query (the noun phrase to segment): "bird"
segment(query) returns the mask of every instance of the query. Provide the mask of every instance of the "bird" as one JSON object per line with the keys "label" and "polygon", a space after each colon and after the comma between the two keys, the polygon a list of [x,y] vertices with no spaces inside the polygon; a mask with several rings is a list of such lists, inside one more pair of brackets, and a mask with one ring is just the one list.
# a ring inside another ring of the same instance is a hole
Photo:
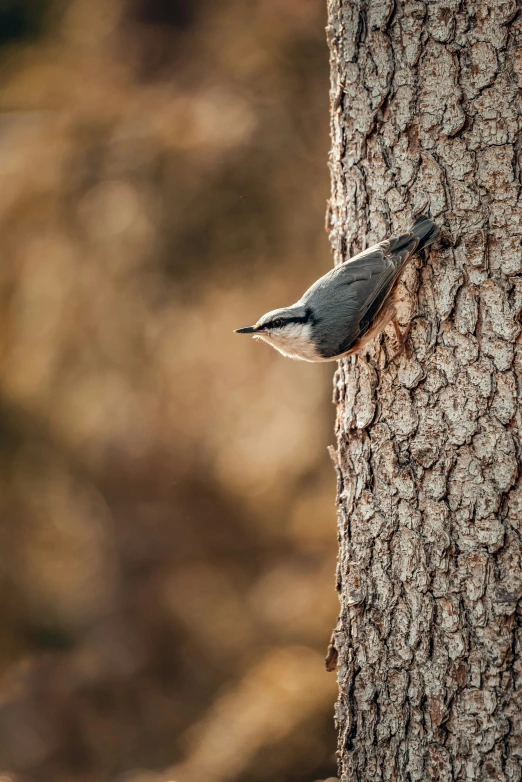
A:
{"label": "bird", "polygon": [[294,305],[269,311],[259,319],[255,325],[236,329],[235,333],[251,335],[266,342],[285,356],[309,362],[321,362],[334,361],[359,352],[371,340],[383,331],[389,323],[393,322],[398,343],[403,346],[409,327],[402,337],[396,318],[397,290],[398,284],[406,265],[413,255],[434,242],[440,237],[440,229],[428,216],[418,216],[408,232],[388,238],[345,261],[317,280]]}

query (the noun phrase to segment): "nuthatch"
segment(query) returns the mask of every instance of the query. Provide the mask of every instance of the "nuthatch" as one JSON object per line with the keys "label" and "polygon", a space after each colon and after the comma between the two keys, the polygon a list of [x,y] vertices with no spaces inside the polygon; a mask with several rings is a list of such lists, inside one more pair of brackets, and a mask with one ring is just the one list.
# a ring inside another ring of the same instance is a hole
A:
{"label": "nuthatch", "polygon": [[430,218],[423,216],[417,218],[409,232],[380,242],[333,269],[318,280],[308,289],[299,301],[291,306],[274,310],[264,315],[254,326],[237,329],[236,333],[249,334],[265,341],[286,356],[311,362],[333,361],[360,351],[365,344],[384,330],[389,321],[393,321],[398,342],[402,341],[396,318],[397,285],[406,264],[414,254],[437,240],[440,235],[439,229]]}

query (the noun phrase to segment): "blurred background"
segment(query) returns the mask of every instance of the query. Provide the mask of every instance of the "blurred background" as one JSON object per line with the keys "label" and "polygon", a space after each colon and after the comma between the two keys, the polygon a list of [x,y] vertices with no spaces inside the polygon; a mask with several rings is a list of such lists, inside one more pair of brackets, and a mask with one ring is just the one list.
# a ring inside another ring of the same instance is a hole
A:
{"label": "blurred background", "polygon": [[333,439],[332,367],[288,361],[267,346],[231,333],[271,309],[293,301],[332,264],[324,226],[328,181],[328,69],[323,0],[0,0],[0,461],[0,781],[5,782],[307,782],[335,776],[333,712],[336,676],[325,672],[323,660],[336,619],[334,473],[325,449]]}

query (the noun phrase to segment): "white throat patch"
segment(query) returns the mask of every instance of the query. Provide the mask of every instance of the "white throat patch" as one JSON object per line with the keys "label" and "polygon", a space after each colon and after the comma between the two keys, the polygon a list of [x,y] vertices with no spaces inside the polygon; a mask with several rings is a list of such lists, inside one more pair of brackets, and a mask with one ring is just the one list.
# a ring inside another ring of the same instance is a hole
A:
{"label": "white throat patch", "polygon": [[291,358],[312,362],[323,360],[318,354],[311,341],[311,329],[309,324],[303,323],[292,323],[287,325],[284,329],[274,331],[273,333],[261,333],[255,337],[261,339],[284,355]]}

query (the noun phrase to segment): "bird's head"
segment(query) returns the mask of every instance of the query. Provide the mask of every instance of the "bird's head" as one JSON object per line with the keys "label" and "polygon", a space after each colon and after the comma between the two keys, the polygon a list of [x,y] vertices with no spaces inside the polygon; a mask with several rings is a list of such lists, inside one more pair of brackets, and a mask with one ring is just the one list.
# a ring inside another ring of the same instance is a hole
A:
{"label": "bird's head", "polygon": [[317,360],[315,356],[315,350],[312,340],[312,334],[313,316],[310,308],[298,303],[290,307],[277,309],[263,315],[254,326],[237,329],[234,333],[247,334],[266,342],[275,348],[285,356],[311,361]]}

